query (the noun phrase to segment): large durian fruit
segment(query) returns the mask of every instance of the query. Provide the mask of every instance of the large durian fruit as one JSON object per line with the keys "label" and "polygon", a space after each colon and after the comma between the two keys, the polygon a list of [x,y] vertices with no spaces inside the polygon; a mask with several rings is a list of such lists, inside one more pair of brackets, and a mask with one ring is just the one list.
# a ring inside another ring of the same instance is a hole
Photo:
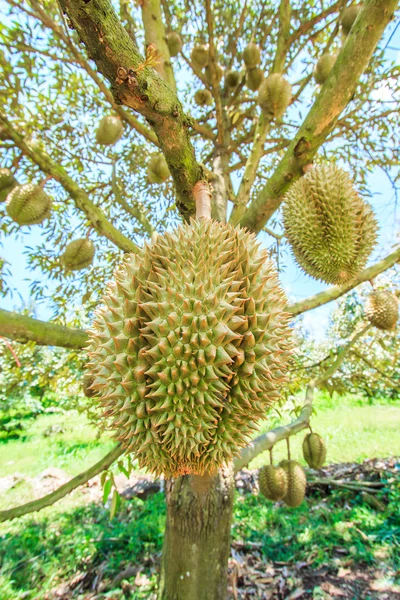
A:
{"label": "large durian fruit", "polygon": [[245,48],[242,55],[243,60],[247,69],[252,69],[256,67],[260,64],[261,58],[261,54],[260,49],[255,43],[251,42]]}
{"label": "large durian fruit", "polygon": [[14,187],[7,197],[6,204],[6,209],[8,214],[14,221],[20,225],[28,225],[39,224],[49,217],[51,211],[52,201],[51,197],[46,194],[41,186],[31,183],[22,185],[18,185]]}
{"label": "large durian fruit", "polygon": [[353,279],[364,266],[376,242],[377,232],[377,224],[371,207],[357,193],[348,174],[333,163],[314,167],[290,187],[284,199],[283,210],[283,220],[285,232],[295,258],[300,267],[314,278],[333,284],[344,284]]}
{"label": "large durian fruit", "polygon": [[316,83],[322,85],[327,79],[336,61],[337,56],[327,53],[322,54],[317,63],[314,70],[314,76]]}
{"label": "large durian fruit", "polygon": [[165,158],[163,154],[159,153],[154,153],[150,158],[147,168],[147,172],[148,178],[150,183],[154,183],[159,184],[165,182],[169,178],[170,174],[169,168]]}
{"label": "large durian fruit", "polygon": [[270,500],[275,501],[281,500],[286,496],[288,489],[288,481],[287,472],[280,466],[266,465],[260,468],[258,478],[260,493]]}
{"label": "large durian fruit", "polygon": [[167,44],[169,51],[169,53],[171,57],[175,57],[181,52],[182,46],[182,42],[181,38],[179,34],[175,32],[171,32],[167,34],[166,39]]}
{"label": "large durian fruit", "polygon": [[191,59],[195,66],[201,69],[207,67],[209,60],[209,51],[207,46],[203,45],[197,45],[192,48],[191,54]]}
{"label": "large durian fruit", "polygon": [[361,9],[361,4],[355,4],[344,9],[341,15],[340,19],[340,23],[342,27],[343,34],[346,36],[349,34],[352,27]]}
{"label": "large durian fruit", "polygon": [[325,461],[327,452],[325,443],[321,436],[313,432],[309,432],[305,437],[303,441],[302,448],[304,458],[307,463],[311,468],[316,469],[320,469],[323,465]]}
{"label": "large durian fruit", "polygon": [[99,124],[98,128],[96,132],[96,139],[98,144],[105,145],[112,145],[116,143],[122,136],[124,131],[123,125],[120,118],[114,115],[109,115],[102,118]]}
{"label": "large durian fruit", "polygon": [[90,333],[88,373],[95,378],[91,388],[99,394],[96,400],[103,408],[103,416],[127,452],[133,452],[141,467],[146,467],[153,473],[174,476],[211,472],[232,459],[250,438],[257,420],[265,417],[266,410],[279,398],[278,388],[284,381],[291,343],[284,298],[273,267],[252,233],[203,218],[181,226],[174,232],[159,236],[139,254],[127,255],[109,287]]}
{"label": "large durian fruit", "polygon": [[264,79],[264,73],[262,69],[258,67],[252,68],[254,69],[249,69],[246,74],[246,84],[248,88],[252,91],[257,91]]}
{"label": "large durian fruit", "polygon": [[80,238],[69,243],[60,258],[62,265],[68,270],[81,270],[86,268],[92,264],[95,252],[95,247],[92,241],[87,238]]}
{"label": "large durian fruit", "polygon": [[292,89],[290,84],[280,73],[275,73],[268,76],[260,85],[258,97],[258,102],[263,112],[271,118],[281,118],[290,104],[292,97]]}
{"label": "large durian fruit", "polygon": [[9,194],[17,185],[17,181],[9,169],[5,168],[0,168],[0,202],[4,202]]}
{"label": "large durian fruit", "polygon": [[211,106],[213,103],[213,98],[211,92],[207,89],[201,89],[197,91],[196,92],[194,96],[195,103],[199,106],[203,107],[204,106]]}
{"label": "large durian fruit", "polygon": [[286,495],[283,497],[283,501],[288,507],[295,508],[299,506],[304,500],[306,489],[306,476],[304,470],[298,462],[288,459],[280,462],[279,465],[286,473],[288,482]]}
{"label": "large durian fruit", "polygon": [[387,331],[393,330],[396,326],[399,316],[399,304],[398,300],[394,294],[387,290],[382,291],[375,291],[371,293],[366,303],[365,312],[367,317],[371,323],[373,325],[379,329]]}

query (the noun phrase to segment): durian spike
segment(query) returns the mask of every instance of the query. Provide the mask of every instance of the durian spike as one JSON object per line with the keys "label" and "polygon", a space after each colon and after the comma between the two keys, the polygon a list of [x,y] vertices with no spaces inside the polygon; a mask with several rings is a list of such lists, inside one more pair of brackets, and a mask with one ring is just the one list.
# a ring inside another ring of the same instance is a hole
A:
{"label": "durian spike", "polygon": [[196,205],[196,220],[204,219],[211,220],[211,196],[212,196],[210,187],[207,181],[199,180],[193,188],[193,195],[195,199]]}

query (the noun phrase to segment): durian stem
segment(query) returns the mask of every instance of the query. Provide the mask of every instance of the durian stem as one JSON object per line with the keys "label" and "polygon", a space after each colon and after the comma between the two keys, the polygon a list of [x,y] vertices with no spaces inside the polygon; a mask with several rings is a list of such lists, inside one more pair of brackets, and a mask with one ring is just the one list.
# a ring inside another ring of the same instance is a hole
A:
{"label": "durian stem", "polygon": [[203,180],[199,180],[193,188],[193,195],[195,199],[196,205],[196,219],[211,219],[211,192],[209,184]]}

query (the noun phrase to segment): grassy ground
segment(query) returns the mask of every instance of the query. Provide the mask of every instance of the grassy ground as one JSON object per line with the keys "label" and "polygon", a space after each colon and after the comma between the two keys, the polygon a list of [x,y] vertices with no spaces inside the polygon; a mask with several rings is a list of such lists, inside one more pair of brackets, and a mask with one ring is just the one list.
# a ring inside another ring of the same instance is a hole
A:
{"label": "grassy ground", "polygon": [[[85,494],[78,491],[42,512],[0,526],[0,600],[43,600],[47,591],[81,573],[94,572],[101,564],[106,577],[111,578],[130,563],[151,564],[145,560],[161,550],[165,518],[165,506],[162,494],[157,494],[144,502],[138,499],[124,502],[121,510],[113,521],[109,521],[109,510],[88,500]],[[399,506],[400,492],[393,488],[386,512],[378,512],[366,505],[357,494],[334,493],[328,500],[314,496],[296,510],[276,506],[254,495],[237,496],[233,529],[233,539],[260,543],[265,560],[284,561],[309,561],[316,566],[334,561],[339,565],[342,558],[335,550],[344,548],[347,562],[377,565],[383,562],[387,571],[399,570],[400,524]],[[114,445],[106,436],[97,439],[95,429],[88,426],[84,419],[74,413],[44,415],[31,423],[24,439],[0,442],[0,477],[17,473],[34,477],[48,467],[58,467],[73,475],[95,462]],[[399,455],[400,445],[400,405],[361,405],[358,399],[351,398],[330,400],[321,395],[316,403],[317,413],[313,420],[313,428],[326,438],[329,446],[329,462],[360,461],[366,457]],[[0,498],[0,509],[31,499],[32,491],[28,483],[22,483]],[[132,599],[148,598],[156,579],[154,572],[145,567],[150,582],[147,588],[135,592]],[[293,457],[300,458],[301,435],[291,443]],[[43,433],[56,424],[64,427],[64,432],[47,436]],[[285,454],[285,443],[274,454],[278,460]],[[259,466],[267,457],[258,457],[252,466]]]}

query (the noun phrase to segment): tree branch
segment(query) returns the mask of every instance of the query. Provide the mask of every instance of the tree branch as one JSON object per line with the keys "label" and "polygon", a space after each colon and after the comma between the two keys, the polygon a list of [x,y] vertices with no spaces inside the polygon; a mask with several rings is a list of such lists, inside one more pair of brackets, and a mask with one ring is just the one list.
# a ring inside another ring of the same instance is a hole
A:
{"label": "tree branch", "polygon": [[0,522],[14,519],[30,513],[39,511],[46,507],[51,506],[59,500],[103,471],[108,469],[113,462],[122,455],[124,451],[119,444],[110,451],[110,452],[94,465],[85,471],[81,473],[51,493],[41,498],[7,510],[0,511]]}
{"label": "tree branch", "polygon": [[9,136],[25,155],[31,159],[45,173],[60,183],[73,199],[77,208],[84,213],[96,231],[101,235],[106,237],[122,250],[125,252],[138,252],[138,248],[136,244],[122,233],[113,225],[109,222],[104,214],[90,199],[87,193],[70,177],[65,169],[42,150],[38,148],[29,146],[22,133],[18,130],[14,124],[9,121],[3,113],[0,113],[0,122],[5,128]]}
{"label": "tree branch", "polygon": [[356,89],[360,77],[366,68],[377,45],[398,4],[398,0],[365,0],[357,21],[348,37],[330,74],[306,118],[272,176],[250,205],[241,221],[241,225],[259,233],[281,203],[283,195],[290,185],[303,174],[302,167],[311,162],[320,147],[334,128],[339,116],[351,99]]}
{"label": "tree branch", "polygon": [[211,86],[216,106],[217,133],[217,143],[221,146],[225,146],[225,121],[223,112],[221,96],[217,73],[217,55],[214,42],[213,19],[211,0],[205,0],[206,16],[207,26],[208,32],[209,52],[210,59],[209,66],[211,77]]}
{"label": "tree branch", "polygon": [[181,105],[176,95],[169,85],[150,67],[146,65],[145,61],[118,18],[110,0],[98,0],[94,2],[85,2],[81,0],[60,0],[60,4],[87,48],[89,57],[95,60],[98,69],[108,79],[116,102],[130,107],[144,116],[148,121],[156,134],[174,180],[177,194],[177,207],[185,218],[189,218],[195,210],[192,189],[196,182],[202,178],[202,170],[196,159],[188,131],[190,120],[184,113]]}
{"label": "tree branch", "polygon": [[82,349],[88,341],[88,337],[85,331],[54,324],[36,319],[28,316],[0,309],[0,335],[18,342],[25,343],[28,341],[33,341],[40,345],[47,345],[75,349]]}
{"label": "tree branch", "polygon": [[363,270],[354,280],[343,286],[333,286],[321,292],[299,302],[289,305],[286,310],[294,316],[298,315],[330,302],[340,297],[360,284],[374,278],[379,274],[392,267],[400,261],[400,247],[382,260]]}
{"label": "tree branch", "polygon": [[175,92],[176,90],[176,84],[172,64],[170,58],[169,49],[166,40],[166,32],[162,16],[161,6],[159,0],[144,0],[140,3],[142,11],[142,20],[145,33],[145,40],[146,46],[153,44],[157,49],[161,56],[161,60],[155,65],[155,69],[168,83]]}

